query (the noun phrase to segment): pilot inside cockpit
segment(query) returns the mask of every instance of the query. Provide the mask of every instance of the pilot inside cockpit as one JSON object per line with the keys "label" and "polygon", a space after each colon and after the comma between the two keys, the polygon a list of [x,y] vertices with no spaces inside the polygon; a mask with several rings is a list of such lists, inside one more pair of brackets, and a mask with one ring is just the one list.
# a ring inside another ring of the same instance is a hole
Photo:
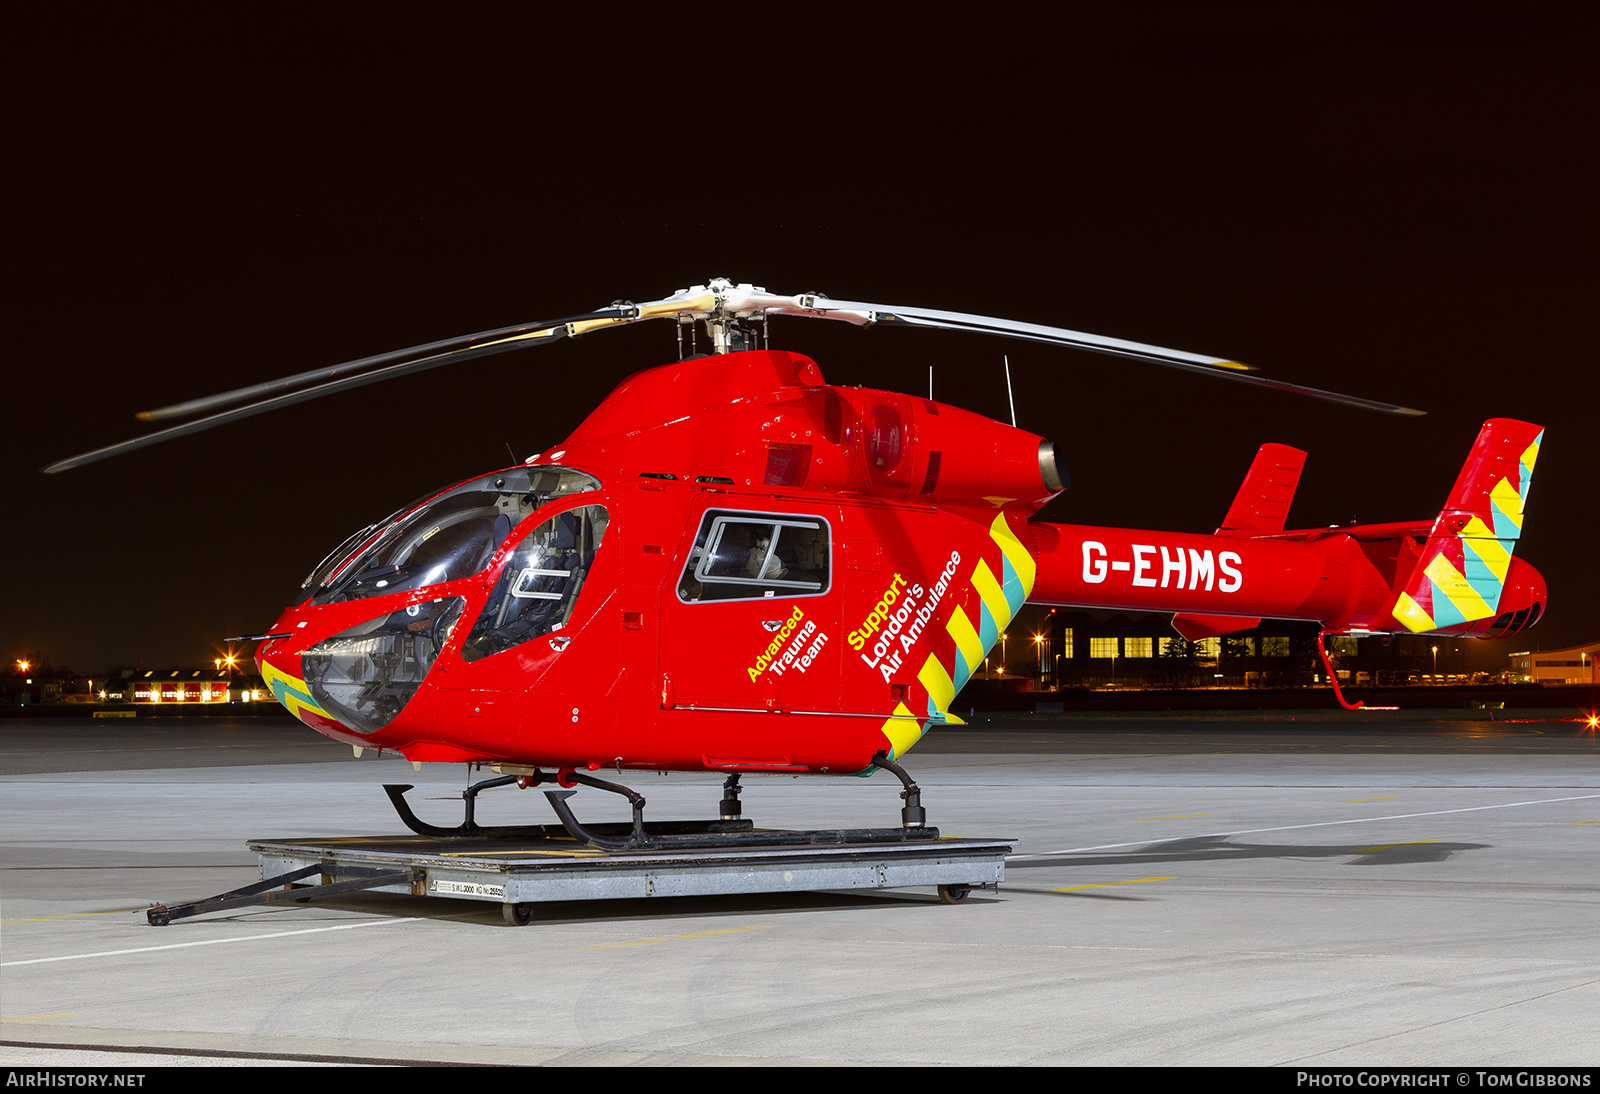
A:
{"label": "pilot inside cockpit", "polygon": [[608,522],[604,507],[588,506],[554,516],[529,532],[511,554],[463,646],[462,655],[467,662],[490,656],[566,626]]}

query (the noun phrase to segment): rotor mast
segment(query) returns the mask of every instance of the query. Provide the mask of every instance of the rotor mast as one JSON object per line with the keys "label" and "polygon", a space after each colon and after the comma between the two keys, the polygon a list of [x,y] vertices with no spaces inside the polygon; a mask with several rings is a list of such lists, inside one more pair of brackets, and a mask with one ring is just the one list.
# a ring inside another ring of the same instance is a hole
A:
{"label": "rotor mast", "polygon": [[817,305],[827,296],[819,293],[785,296],[770,293],[765,288],[748,283],[734,283],[725,278],[712,278],[705,284],[678,290],[665,299],[640,306],[621,300],[616,306],[636,309],[639,319],[675,314],[680,325],[680,357],[683,327],[699,322],[704,325],[713,355],[755,349],[757,336],[752,324],[758,318],[764,325],[770,313],[799,314],[838,319],[862,326],[872,325],[877,317],[873,311],[839,310]]}

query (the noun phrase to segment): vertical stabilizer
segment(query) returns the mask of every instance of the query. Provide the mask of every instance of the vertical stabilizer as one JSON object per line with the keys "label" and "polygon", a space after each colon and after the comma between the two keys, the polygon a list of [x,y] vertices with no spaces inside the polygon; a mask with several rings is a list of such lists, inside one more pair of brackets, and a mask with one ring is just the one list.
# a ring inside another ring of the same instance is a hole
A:
{"label": "vertical stabilizer", "polygon": [[1544,433],[1543,427],[1511,419],[1486,420],[1442,511],[1436,519],[1413,573],[1397,595],[1392,615],[1413,632],[1433,631],[1496,615],[1515,547],[1520,536],[1531,477]]}
{"label": "vertical stabilizer", "polygon": [[1306,458],[1306,452],[1282,444],[1268,443],[1260,447],[1217,534],[1277,533],[1283,531],[1286,519]]}
{"label": "vertical stabilizer", "polygon": [[[1268,443],[1260,447],[1216,535],[1243,536],[1282,532],[1306,457],[1306,452],[1282,444]],[[1179,613],[1173,616],[1172,624],[1179,633],[1191,641],[1247,630],[1260,625],[1261,618]]]}

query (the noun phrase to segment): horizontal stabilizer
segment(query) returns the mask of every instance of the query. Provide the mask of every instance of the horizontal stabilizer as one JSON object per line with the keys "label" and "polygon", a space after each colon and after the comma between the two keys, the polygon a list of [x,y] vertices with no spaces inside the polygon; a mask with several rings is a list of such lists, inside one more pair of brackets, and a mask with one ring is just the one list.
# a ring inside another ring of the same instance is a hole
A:
{"label": "horizontal stabilizer", "polygon": [[1542,427],[1511,419],[1492,419],[1485,422],[1442,511],[1436,519],[1410,578],[1397,594],[1392,616],[1414,632],[1432,631],[1496,615],[1515,547],[1520,535],[1531,478],[1544,432]]}
{"label": "horizontal stabilizer", "polygon": [[1380,541],[1405,538],[1410,539],[1423,539],[1430,536],[1435,520],[1429,520],[1358,525],[1335,525],[1322,528],[1287,530],[1279,532],[1253,534],[1248,538],[1308,542],[1334,535],[1340,535],[1363,541]]}
{"label": "horizontal stabilizer", "polygon": [[1282,444],[1268,443],[1260,447],[1217,534],[1245,536],[1263,533],[1280,533],[1283,529],[1306,458],[1306,452]]}
{"label": "horizontal stabilizer", "polygon": [[1260,625],[1262,619],[1231,616],[1178,613],[1173,616],[1172,623],[1179,634],[1192,642],[1250,629]]}

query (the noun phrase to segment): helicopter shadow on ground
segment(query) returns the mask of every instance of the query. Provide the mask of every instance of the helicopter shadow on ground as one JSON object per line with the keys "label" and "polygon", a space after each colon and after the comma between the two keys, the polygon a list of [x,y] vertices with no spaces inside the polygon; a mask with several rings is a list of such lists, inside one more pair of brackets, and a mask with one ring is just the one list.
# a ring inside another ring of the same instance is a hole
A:
{"label": "helicopter shadow on ground", "polygon": [[[1020,856],[1007,861],[1007,871],[1068,870],[1084,867],[1133,866],[1154,868],[1187,863],[1244,861],[1258,859],[1347,859],[1346,866],[1395,866],[1441,862],[1462,851],[1486,849],[1490,844],[1419,841],[1380,845],[1364,845],[1360,843],[1317,844],[1285,844],[1236,842],[1225,836],[1204,836],[1153,843],[1137,850],[1102,854],[1084,853],[1044,857]],[[1137,901],[1145,898],[1133,895],[1081,891],[1063,892],[1051,890],[1054,895]]]}

